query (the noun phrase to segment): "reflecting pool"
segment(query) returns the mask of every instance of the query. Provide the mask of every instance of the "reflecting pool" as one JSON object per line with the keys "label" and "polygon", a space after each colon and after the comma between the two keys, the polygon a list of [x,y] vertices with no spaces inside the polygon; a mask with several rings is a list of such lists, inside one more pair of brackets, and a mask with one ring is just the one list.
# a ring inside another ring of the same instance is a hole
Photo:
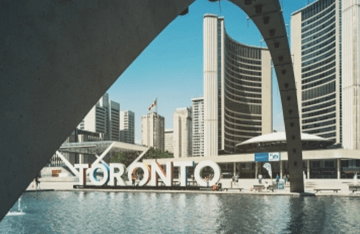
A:
{"label": "reflecting pool", "polygon": [[[7,215],[0,223],[0,233],[359,233],[360,227],[360,198],[352,197],[301,197],[216,194],[150,193],[94,192],[33,192],[22,195],[21,206],[26,215],[16,216]],[[15,204],[12,210],[16,211],[19,204]]]}

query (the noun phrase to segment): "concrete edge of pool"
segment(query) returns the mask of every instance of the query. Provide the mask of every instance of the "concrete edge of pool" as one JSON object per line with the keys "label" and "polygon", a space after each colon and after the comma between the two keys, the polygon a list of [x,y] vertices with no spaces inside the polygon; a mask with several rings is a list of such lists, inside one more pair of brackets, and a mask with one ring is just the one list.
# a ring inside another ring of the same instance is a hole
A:
{"label": "concrete edge of pool", "polygon": [[228,192],[222,191],[198,191],[176,190],[142,190],[120,189],[122,190],[116,189],[45,189],[41,190],[27,190],[23,192],[53,192],[51,191],[58,192],[115,192],[138,193],[175,193],[198,194],[208,194],[231,195],[244,195],[267,196],[281,196],[306,197],[310,196],[315,197],[331,196],[338,197],[360,197],[360,193],[336,193],[328,192],[318,193],[308,192],[302,193],[280,192],[248,192],[226,191]]}

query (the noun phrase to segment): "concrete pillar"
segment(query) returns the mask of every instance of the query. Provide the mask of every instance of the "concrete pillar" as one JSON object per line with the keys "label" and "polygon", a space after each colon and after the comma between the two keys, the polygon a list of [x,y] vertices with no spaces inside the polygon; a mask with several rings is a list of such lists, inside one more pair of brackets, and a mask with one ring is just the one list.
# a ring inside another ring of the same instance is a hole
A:
{"label": "concrete pillar", "polygon": [[235,177],[236,173],[236,163],[234,161],[233,166],[233,174]]}
{"label": "concrete pillar", "polygon": [[[6,2],[5,7],[0,8],[0,19],[4,26],[0,30],[0,78],[0,92],[4,98],[0,98],[0,105],[4,113],[0,117],[0,121],[3,125],[0,137],[4,149],[2,153],[8,157],[0,157],[0,219],[2,219],[40,170],[98,100],[125,70],[161,31],[191,4],[195,0],[158,0],[104,1],[98,0],[88,1],[72,0],[74,1],[20,0]],[[269,35],[269,25],[264,24],[263,17],[256,17],[252,20],[258,27],[266,42],[273,58],[283,56],[281,60],[273,59],[281,95],[288,146],[289,169],[292,183],[290,188],[292,192],[303,192],[302,155],[297,98],[289,45],[283,23],[277,24]],[[261,13],[273,18],[283,19],[279,0],[272,0],[268,4],[276,6],[275,10]],[[249,15],[253,15],[255,0],[251,6],[241,1],[231,0]],[[281,48],[275,48],[273,43],[275,37]],[[85,11],[90,14],[78,14]]]}
{"label": "concrete pillar", "polygon": [[278,162],[280,163],[280,179],[284,178],[283,177],[283,161]]}
{"label": "concrete pillar", "polygon": [[258,162],[255,162],[255,179],[259,178],[258,177]]}
{"label": "concrete pillar", "polygon": [[0,221],[41,169],[99,99],[159,33],[195,0],[141,0],[121,1],[113,0],[103,1],[99,0],[87,1],[74,0],[70,1],[19,0],[17,1],[6,1],[0,8],[0,19],[1,23],[0,36],[0,93],[4,98],[0,98],[2,113],[0,117],[1,127],[0,138],[4,157],[0,157]]}
{"label": "concrete pillar", "polygon": [[310,179],[310,160],[307,160],[307,179]]}
{"label": "concrete pillar", "polygon": [[341,179],[340,169],[341,165],[341,160],[339,159],[337,159],[337,179]]}

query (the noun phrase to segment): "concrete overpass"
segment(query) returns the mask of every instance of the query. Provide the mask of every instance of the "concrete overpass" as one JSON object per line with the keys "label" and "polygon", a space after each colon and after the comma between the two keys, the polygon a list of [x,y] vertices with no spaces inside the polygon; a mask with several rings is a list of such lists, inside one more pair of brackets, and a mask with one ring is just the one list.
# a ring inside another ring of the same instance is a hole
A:
{"label": "concrete overpass", "polygon": [[[35,0],[31,1],[21,0],[15,1],[5,0],[0,3],[0,90],[1,94],[0,105],[2,111],[0,116],[1,130],[0,137],[2,157],[0,159],[0,220],[6,214],[31,181],[96,102],[134,60],[164,28],[180,14],[186,12],[187,7],[195,0],[134,0],[128,1],[106,0],[83,1],[75,0],[61,0],[57,1]],[[303,187],[301,166],[302,158],[298,109],[294,76],[286,31],[279,0],[230,0],[236,5],[244,10],[258,27],[270,50],[277,75],[282,102],[288,146],[290,173],[292,179],[291,192],[303,192]]]}

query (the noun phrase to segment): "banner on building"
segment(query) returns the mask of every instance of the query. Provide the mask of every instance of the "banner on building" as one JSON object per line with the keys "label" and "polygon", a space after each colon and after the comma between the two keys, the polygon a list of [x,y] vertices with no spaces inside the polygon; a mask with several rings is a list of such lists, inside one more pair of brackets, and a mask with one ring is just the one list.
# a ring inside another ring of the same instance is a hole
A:
{"label": "banner on building", "polygon": [[255,153],[255,162],[264,162],[279,161],[281,160],[281,156],[280,152],[270,152],[272,153],[266,152],[262,152],[264,153]]}

